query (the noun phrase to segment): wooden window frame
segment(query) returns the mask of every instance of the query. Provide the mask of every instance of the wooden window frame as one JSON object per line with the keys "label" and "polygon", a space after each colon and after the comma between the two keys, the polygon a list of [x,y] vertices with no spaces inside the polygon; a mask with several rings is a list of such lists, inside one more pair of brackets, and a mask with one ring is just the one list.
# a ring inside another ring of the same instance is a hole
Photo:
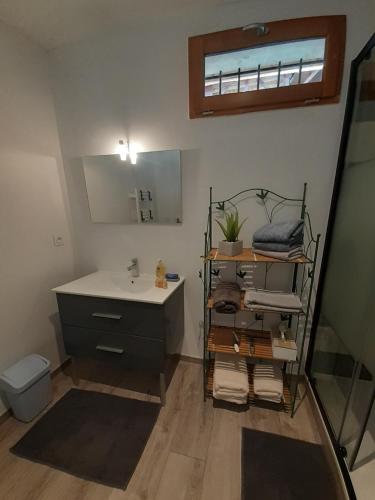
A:
{"label": "wooden window frame", "polygon": [[[346,28],[346,15],[330,16],[310,17],[272,22],[265,24],[269,32],[260,36],[255,29],[247,30],[237,28],[198,36],[190,37],[188,42],[189,58],[189,104],[190,118],[198,118],[206,116],[235,114],[263,110],[275,109],[318,104],[335,103],[339,101],[341,86],[345,52]],[[265,44],[315,38],[322,37],[326,38],[323,78],[321,82],[317,82],[283,87],[211,96],[204,96],[204,64],[206,55],[259,46]]]}

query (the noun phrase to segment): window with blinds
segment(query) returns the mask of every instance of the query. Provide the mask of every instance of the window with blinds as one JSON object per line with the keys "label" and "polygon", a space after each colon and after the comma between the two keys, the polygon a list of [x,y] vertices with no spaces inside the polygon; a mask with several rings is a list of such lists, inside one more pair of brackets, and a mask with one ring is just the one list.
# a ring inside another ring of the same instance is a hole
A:
{"label": "window with blinds", "polygon": [[314,18],[306,18],[275,22],[230,30],[189,38],[190,118],[219,114],[230,114],[249,111],[333,102],[337,102],[340,92],[345,46],[345,16],[327,16]]}

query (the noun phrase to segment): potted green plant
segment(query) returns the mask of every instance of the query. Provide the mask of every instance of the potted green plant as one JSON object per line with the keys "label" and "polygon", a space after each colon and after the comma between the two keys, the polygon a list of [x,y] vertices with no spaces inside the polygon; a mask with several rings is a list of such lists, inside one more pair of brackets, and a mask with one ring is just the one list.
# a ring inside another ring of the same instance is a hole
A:
{"label": "potted green plant", "polygon": [[220,227],[224,235],[225,240],[219,240],[219,253],[222,255],[231,256],[235,256],[241,254],[243,250],[243,241],[238,239],[239,233],[246,219],[241,222],[239,220],[238,210],[232,213],[225,212],[225,222],[223,223],[216,219],[216,221]]}

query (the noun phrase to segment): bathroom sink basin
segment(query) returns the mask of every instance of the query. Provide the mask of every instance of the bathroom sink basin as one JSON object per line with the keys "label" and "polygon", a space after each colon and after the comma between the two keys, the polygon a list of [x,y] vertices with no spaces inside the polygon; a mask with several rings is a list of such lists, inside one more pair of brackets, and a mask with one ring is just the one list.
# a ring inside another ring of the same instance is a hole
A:
{"label": "bathroom sink basin", "polygon": [[154,287],[154,277],[147,275],[142,275],[138,277],[131,277],[125,276],[121,273],[115,273],[109,277],[114,285],[122,290],[126,291],[130,293],[143,293],[150,290]]}
{"label": "bathroom sink basin", "polygon": [[131,277],[128,272],[99,271],[71,282],[55,288],[52,291],[59,293],[90,296],[151,303],[158,304],[163,304],[168,298],[185,280],[181,277],[180,282],[168,282],[168,289],[159,289],[154,286],[155,279],[153,275],[142,274],[138,277]]}

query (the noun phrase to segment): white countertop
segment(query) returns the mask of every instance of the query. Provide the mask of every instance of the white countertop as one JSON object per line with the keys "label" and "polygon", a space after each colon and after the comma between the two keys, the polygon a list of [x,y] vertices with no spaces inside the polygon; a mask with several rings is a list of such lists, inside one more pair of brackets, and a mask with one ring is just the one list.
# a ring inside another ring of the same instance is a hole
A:
{"label": "white countertop", "polygon": [[53,289],[52,291],[58,293],[80,295],[123,300],[159,304],[163,304],[172,294],[185,280],[182,276],[178,282],[168,282],[168,289],[162,289],[154,287],[155,276],[143,274],[136,278],[132,277],[126,272],[98,271]]}

